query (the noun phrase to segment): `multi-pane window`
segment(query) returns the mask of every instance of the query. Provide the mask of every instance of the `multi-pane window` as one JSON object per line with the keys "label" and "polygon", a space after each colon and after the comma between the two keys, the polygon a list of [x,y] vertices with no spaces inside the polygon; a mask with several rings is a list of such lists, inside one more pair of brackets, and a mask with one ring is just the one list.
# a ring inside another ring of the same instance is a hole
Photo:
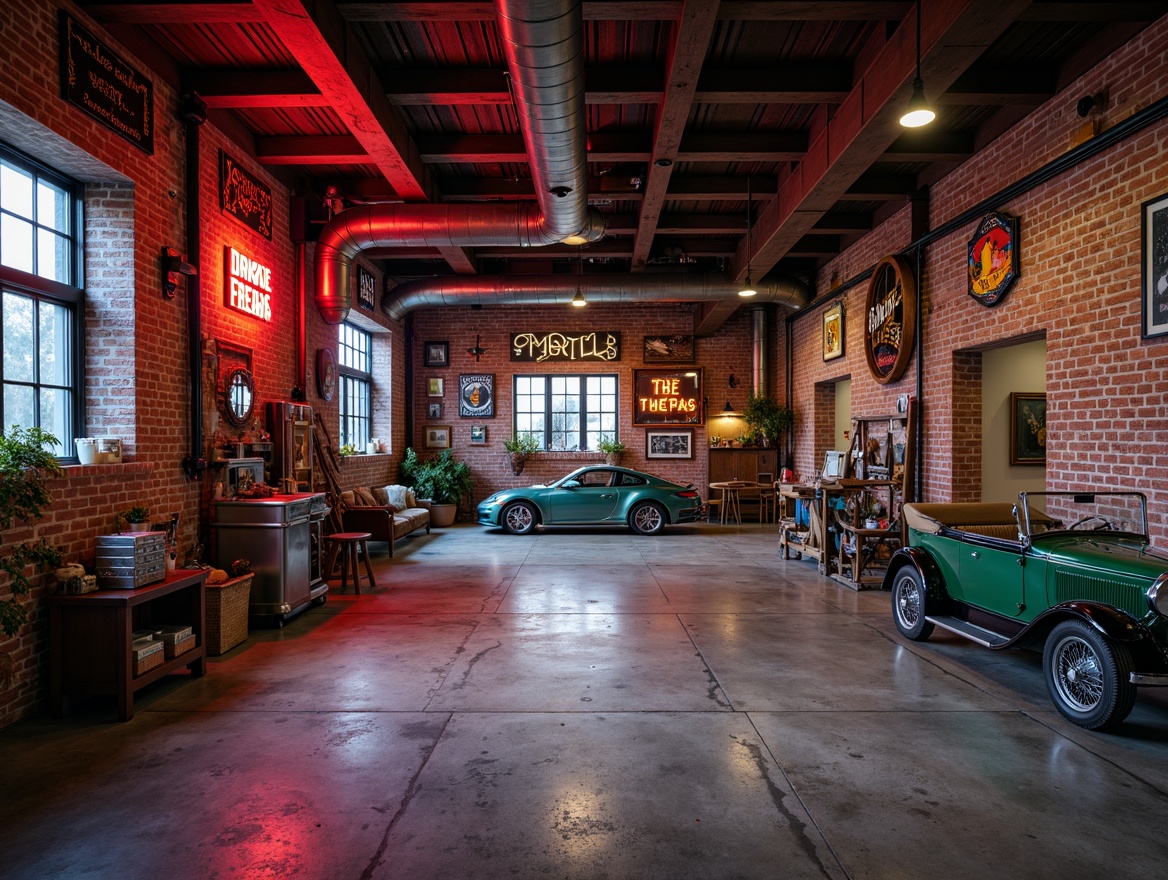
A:
{"label": "multi-pane window", "polygon": [[80,321],[82,292],[78,284],[79,202],[74,184],[0,146],[0,322],[2,326],[0,370],[3,392],[0,402],[0,424],[42,428],[62,441],[55,451],[59,455],[73,454],[73,438],[81,421]]}
{"label": "multi-pane window", "polygon": [[617,377],[613,375],[564,375],[528,376],[516,375],[514,379],[514,432],[518,435],[532,435],[540,449],[558,451],[596,450],[603,434],[615,438],[618,432],[618,404]]}
{"label": "multi-pane window", "polygon": [[340,444],[351,445],[363,452],[371,439],[372,403],[372,334],[348,323],[342,323],[339,329],[339,344]]}

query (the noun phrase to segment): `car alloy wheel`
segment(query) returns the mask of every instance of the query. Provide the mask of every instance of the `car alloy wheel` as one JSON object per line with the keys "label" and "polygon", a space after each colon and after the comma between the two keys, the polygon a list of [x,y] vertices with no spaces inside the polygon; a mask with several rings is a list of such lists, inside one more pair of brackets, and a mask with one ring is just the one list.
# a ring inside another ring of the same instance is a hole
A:
{"label": "car alloy wheel", "polygon": [[1079,620],[1066,620],[1054,628],[1047,640],[1044,651],[1043,666],[1049,694],[1061,714],[1077,725],[1094,730],[1110,727],[1122,721],[1130,712],[1134,704],[1136,688],[1129,682],[1132,663],[1130,651],[1125,645],[1110,641],[1087,623]]}
{"label": "car alloy wheel", "polygon": [[506,507],[502,514],[501,521],[505,530],[512,534],[526,534],[534,529],[536,522],[536,513],[532,506],[525,502],[517,502]]}
{"label": "car alloy wheel", "polygon": [[661,531],[665,523],[665,515],[661,508],[654,503],[644,502],[635,506],[630,513],[629,520],[631,528],[636,532],[643,535],[654,535]]}

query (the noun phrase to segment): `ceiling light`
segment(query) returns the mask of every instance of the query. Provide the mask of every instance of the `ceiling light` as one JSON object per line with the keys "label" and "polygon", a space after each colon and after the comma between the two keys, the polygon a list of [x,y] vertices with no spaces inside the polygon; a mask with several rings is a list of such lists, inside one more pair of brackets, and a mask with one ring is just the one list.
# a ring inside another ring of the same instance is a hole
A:
{"label": "ceiling light", "polygon": [[910,128],[920,127],[931,123],[935,118],[935,114],[929,106],[924,94],[924,86],[921,74],[920,46],[921,40],[921,9],[922,3],[918,0],[916,7],[916,73],[913,83],[913,91],[905,112],[898,120],[903,127]]}
{"label": "ceiling light", "polygon": [[746,217],[747,223],[747,268],[745,282],[742,288],[738,291],[738,295],[745,298],[755,296],[757,292],[752,284],[750,263],[751,257],[751,197],[750,178],[748,174],[747,179],[747,198],[748,196]]}
{"label": "ceiling light", "polygon": [[586,306],[587,302],[581,290],[578,288],[570,304],[574,307],[581,308]]}
{"label": "ceiling light", "polygon": [[576,292],[571,301],[571,305],[576,308],[582,308],[586,306],[587,302],[582,292],[582,280],[583,268],[582,249],[578,251],[579,261],[578,283]]}

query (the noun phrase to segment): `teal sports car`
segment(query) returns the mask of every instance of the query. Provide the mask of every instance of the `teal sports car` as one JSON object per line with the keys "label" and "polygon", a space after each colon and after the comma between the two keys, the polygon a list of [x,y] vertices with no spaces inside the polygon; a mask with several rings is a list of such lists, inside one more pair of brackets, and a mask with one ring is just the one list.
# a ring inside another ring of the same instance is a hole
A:
{"label": "teal sports car", "polygon": [[636,533],[650,536],[659,533],[665,525],[699,521],[702,517],[703,505],[699,493],[691,486],[682,486],[649,474],[615,466],[596,465],[579,468],[551,484],[504,490],[493,494],[478,505],[478,522],[483,525],[500,527],[510,534],[528,534],[539,525],[626,525]]}
{"label": "teal sports car", "polygon": [[938,626],[996,651],[1016,647],[1042,650],[1046,689],[1059,712],[1074,724],[1093,730],[1114,727],[1131,712],[1138,686],[1168,686],[1168,555],[1149,546],[1146,496],[1135,492],[1021,492],[1017,503],[909,503],[903,509],[909,543],[891,557],[883,585],[891,591],[893,620],[903,636],[923,642]]}

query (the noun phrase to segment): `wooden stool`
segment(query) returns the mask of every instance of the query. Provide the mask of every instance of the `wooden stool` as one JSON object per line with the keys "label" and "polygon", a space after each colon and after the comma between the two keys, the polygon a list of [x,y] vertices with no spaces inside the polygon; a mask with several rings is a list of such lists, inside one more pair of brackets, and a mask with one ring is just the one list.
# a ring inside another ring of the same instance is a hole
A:
{"label": "wooden stool", "polygon": [[372,537],[370,532],[340,532],[327,536],[326,540],[331,544],[327,569],[330,577],[338,550],[340,554],[342,581],[341,592],[347,589],[347,576],[350,568],[353,576],[356,594],[361,594],[360,581],[361,577],[358,560],[358,547],[364,559],[365,569],[370,587],[377,587],[370,564],[366,542]]}

